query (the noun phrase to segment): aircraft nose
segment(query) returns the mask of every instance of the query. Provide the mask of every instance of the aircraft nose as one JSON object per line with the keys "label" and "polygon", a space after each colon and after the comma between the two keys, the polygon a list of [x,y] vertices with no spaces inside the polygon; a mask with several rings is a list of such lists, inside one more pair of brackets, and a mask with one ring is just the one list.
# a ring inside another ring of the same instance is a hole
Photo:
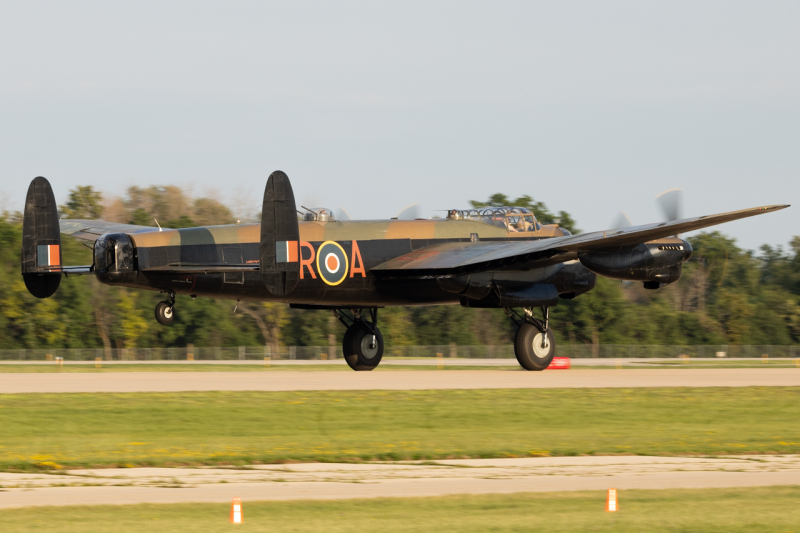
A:
{"label": "aircraft nose", "polygon": [[693,249],[689,243],[685,241],[683,241],[683,262],[687,262],[691,257],[693,252]]}

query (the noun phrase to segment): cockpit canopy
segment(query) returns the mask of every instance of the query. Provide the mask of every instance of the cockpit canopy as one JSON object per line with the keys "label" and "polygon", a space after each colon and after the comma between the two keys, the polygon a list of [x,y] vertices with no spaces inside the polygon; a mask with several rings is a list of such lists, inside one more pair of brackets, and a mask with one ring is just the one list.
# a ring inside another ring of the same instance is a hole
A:
{"label": "cockpit canopy", "polygon": [[303,215],[303,221],[309,221],[330,222],[335,221],[335,216],[332,209],[321,207],[315,207],[313,208],[304,208],[308,210]]}
{"label": "cockpit canopy", "polygon": [[507,207],[495,207],[466,210],[449,210],[447,214],[447,219],[462,220],[471,220],[496,226],[507,229],[510,232],[519,232],[536,231],[541,229],[541,225],[538,221],[533,213],[528,209],[523,207]]}

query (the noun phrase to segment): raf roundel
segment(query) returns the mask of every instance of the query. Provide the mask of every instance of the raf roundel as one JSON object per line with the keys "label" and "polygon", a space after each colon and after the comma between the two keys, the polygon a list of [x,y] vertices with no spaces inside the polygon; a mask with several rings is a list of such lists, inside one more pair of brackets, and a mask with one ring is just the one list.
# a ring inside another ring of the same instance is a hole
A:
{"label": "raf roundel", "polygon": [[342,246],[335,242],[331,241],[326,241],[320,245],[316,255],[316,266],[322,280],[327,284],[333,286],[340,284],[347,276],[349,265],[347,256]]}

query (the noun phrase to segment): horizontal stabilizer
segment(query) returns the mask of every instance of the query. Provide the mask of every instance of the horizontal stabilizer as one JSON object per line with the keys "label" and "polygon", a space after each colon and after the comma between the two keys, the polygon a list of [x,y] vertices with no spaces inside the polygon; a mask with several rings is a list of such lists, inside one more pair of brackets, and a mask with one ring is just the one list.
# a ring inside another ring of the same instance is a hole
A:
{"label": "horizontal stabilizer", "polygon": [[90,274],[94,273],[93,265],[86,265],[66,266],[58,266],[42,267],[43,271],[51,273],[58,273],[63,274],[67,276],[74,275],[79,275]]}
{"label": "horizontal stabilizer", "polygon": [[122,233],[129,234],[151,232],[157,232],[160,228],[154,227],[125,224],[100,220],[66,219],[59,220],[61,233],[83,241],[94,242],[102,235],[110,233]]}

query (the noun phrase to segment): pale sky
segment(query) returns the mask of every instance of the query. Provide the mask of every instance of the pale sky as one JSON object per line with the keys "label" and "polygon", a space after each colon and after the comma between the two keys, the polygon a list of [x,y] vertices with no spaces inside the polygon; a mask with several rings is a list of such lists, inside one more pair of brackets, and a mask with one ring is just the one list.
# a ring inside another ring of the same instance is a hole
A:
{"label": "pale sky", "polygon": [[[61,204],[73,186],[90,184],[107,193],[121,195],[129,185],[176,184],[199,194],[212,194],[232,206],[243,199],[257,210],[269,172],[280,168],[291,177],[298,203],[345,208],[356,218],[389,218],[410,203],[419,202],[426,216],[501,192],[513,197],[528,194],[555,210],[568,210],[584,231],[608,228],[621,209],[637,224],[661,220],[653,197],[669,187],[684,188],[684,216],[696,216],[767,204],[800,202],[800,2],[430,2],[170,2],[0,2],[0,208],[21,209],[29,181],[38,174],[49,178]],[[746,248],[786,243],[800,232],[800,207],[719,227]]]}

